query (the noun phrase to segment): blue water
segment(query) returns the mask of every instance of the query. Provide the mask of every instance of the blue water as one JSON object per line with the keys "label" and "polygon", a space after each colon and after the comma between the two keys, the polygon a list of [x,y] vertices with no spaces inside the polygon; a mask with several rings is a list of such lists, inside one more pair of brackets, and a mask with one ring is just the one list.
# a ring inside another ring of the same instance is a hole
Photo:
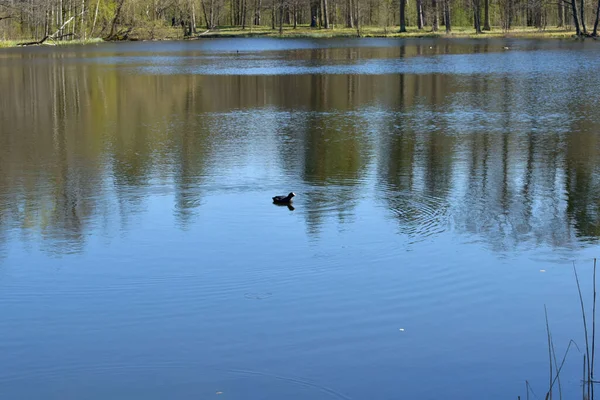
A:
{"label": "blue water", "polygon": [[[526,398],[525,380],[542,399],[548,387],[548,359],[544,313],[546,305],[559,363],[570,339],[580,346],[568,355],[561,381],[564,398],[580,393],[581,363],[585,346],[573,266],[577,265],[588,309],[591,305],[592,259],[598,255],[600,124],[594,101],[600,82],[593,64],[600,53],[599,44],[564,41],[344,39],[340,40],[213,39],[194,42],[105,44],[97,46],[21,49],[0,51],[0,273],[0,397],[10,399],[393,399]],[[272,195],[296,192],[293,210],[271,204]]]}

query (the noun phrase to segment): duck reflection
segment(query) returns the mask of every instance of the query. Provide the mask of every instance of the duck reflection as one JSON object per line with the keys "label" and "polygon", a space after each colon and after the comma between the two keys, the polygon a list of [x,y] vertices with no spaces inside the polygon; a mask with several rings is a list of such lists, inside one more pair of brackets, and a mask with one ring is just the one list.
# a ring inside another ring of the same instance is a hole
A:
{"label": "duck reflection", "polygon": [[290,211],[294,211],[295,209],[295,207],[290,204],[273,203],[273,205],[277,206],[278,207],[285,207],[289,209]]}

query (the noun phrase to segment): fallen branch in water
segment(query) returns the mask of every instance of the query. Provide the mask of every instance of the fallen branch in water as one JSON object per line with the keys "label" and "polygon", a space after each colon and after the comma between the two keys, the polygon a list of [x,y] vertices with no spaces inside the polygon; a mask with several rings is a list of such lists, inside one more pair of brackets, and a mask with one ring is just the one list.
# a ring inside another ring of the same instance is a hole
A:
{"label": "fallen branch in water", "polygon": [[126,40],[129,38],[129,34],[133,31],[133,27],[127,27],[129,28],[119,31],[111,36],[108,37],[103,40],[110,41],[121,41]]}
{"label": "fallen branch in water", "polygon": [[28,42],[17,43],[17,46],[25,46],[36,45],[40,45],[44,43],[49,37],[47,34],[45,37],[38,41]]}
{"label": "fallen branch in water", "polygon": [[73,33],[67,33],[55,38],[49,38],[52,40],[60,40],[67,37],[76,37],[77,35]]}
{"label": "fallen branch in water", "polygon": [[[39,41],[28,42],[18,43],[17,46],[22,46],[39,45],[43,44],[46,40],[55,40],[72,35],[74,34],[70,33],[59,36],[58,38],[57,35],[77,16],[73,16],[67,20],[58,30],[51,35],[47,35]],[[84,12],[83,12],[79,15],[83,15]]]}

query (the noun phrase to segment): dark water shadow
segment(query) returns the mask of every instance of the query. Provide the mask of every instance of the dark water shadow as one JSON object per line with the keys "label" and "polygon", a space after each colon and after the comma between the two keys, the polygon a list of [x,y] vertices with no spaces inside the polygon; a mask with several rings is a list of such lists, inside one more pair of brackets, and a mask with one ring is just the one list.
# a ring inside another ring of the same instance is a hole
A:
{"label": "dark water shadow", "polygon": [[295,209],[295,207],[291,204],[284,204],[272,202],[274,203],[272,204],[278,207],[287,207],[290,211],[294,211]]}

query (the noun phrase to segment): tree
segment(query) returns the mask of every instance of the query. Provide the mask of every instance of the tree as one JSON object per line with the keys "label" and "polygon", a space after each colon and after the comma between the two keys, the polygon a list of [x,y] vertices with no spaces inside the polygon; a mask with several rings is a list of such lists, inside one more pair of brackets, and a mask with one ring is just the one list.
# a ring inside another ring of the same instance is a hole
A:
{"label": "tree", "polygon": [[254,25],[259,26],[260,26],[261,22],[261,14],[262,0],[255,0],[254,5],[254,22],[253,20]]}
{"label": "tree", "polygon": [[585,9],[584,0],[581,0],[580,3],[580,20],[582,33],[583,35],[587,35],[587,31],[585,21]]}
{"label": "tree", "polygon": [[582,33],[578,18],[577,7],[576,0],[571,0],[571,4],[573,19],[576,30],[576,35],[581,37]]}
{"label": "tree", "polygon": [[[406,0],[0,0],[0,38],[21,40],[25,43],[39,43],[45,36],[55,40],[65,40],[75,38],[101,37],[113,40],[125,40],[130,33],[140,39],[149,39],[173,35],[174,30],[179,37],[195,34],[197,26],[205,26],[208,31],[220,25],[231,25],[244,29],[250,26],[270,25],[272,29],[283,32],[285,25],[294,26],[305,24],[315,28],[331,29],[337,25],[356,29],[356,34],[361,36],[361,23],[384,27],[386,33],[389,26],[399,23],[399,31],[405,33],[411,23],[420,30],[426,26],[436,33],[443,24],[447,33],[451,33],[453,25],[471,23],[477,33],[491,29],[493,25],[500,26],[507,31],[516,25],[537,27],[541,29],[550,24],[574,30],[578,36],[597,36],[600,25],[600,0],[559,0],[556,9],[552,0],[485,0],[415,0],[414,4]],[[589,16],[586,12],[593,14],[594,20]]]}
{"label": "tree", "polygon": [[279,34],[282,35],[283,33],[283,20],[284,4],[284,0],[280,0],[279,11]]}
{"label": "tree", "polygon": [[325,29],[329,29],[329,24],[328,5],[327,0],[321,0],[323,13],[323,25]]}
{"label": "tree", "polygon": [[[201,2],[207,30],[211,30],[215,27],[214,20],[214,0],[202,0],[202,2]],[[208,10],[207,9],[206,1],[209,1]]]}
{"label": "tree", "polygon": [[597,37],[598,35],[598,27],[600,20],[600,0],[598,0],[597,6],[596,9],[596,16],[593,31],[592,36]]}
{"label": "tree", "polygon": [[354,26],[353,9],[353,0],[346,0],[346,27],[351,28],[355,27]]}
{"label": "tree", "polygon": [[116,38],[116,35],[117,31],[116,30],[118,21],[121,14],[121,11],[124,4],[125,0],[118,0],[117,5],[111,25],[111,29],[109,34],[107,38],[109,39],[107,40],[112,40]]}
{"label": "tree", "polygon": [[406,32],[406,20],[405,16],[406,4],[406,0],[401,0],[399,1],[400,5],[400,31],[398,32]]}
{"label": "tree", "polygon": [[473,17],[474,24],[474,28],[477,34],[483,33],[482,32],[481,28],[480,11],[480,0],[472,0],[473,6],[473,11],[474,19]]}
{"label": "tree", "polygon": [[424,25],[423,10],[422,0],[416,0],[417,18],[417,26],[419,30],[423,29]]}
{"label": "tree", "polygon": [[432,31],[434,32],[438,31],[439,27],[438,26],[438,19],[437,0],[432,0],[432,4],[431,2],[432,8]]}
{"label": "tree", "polygon": [[358,38],[359,37],[361,36],[360,25],[360,0],[354,0],[355,10],[355,15],[354,19]]}
{"label": "tree", "polygon": [[449,5],[450,0],[443,0],[444,17],[444,21],[446,32],[447,34],[451,32],[451,22],[450,7],[450,3]]}
{"label": "tree", "polygon": [[506,31],[510,30],[512,26],[513,10],[513,0],[499,0],[498,3],[500,7],[500,24],[505,32]]}
{"label": "tree", "polygon": [[562,1],[558,1],[557,4],[557,14],[558,18],[557,27],[563,27],[564,25],[564,6]]}
{"label": "tree", "polygon": [[484,25],[483,30],[488,31],[492,30],[491,29],[490,22],[490,14],[489,10],[490,6],[490,0],[484,0]]}
{"label": "tree", "polygon": [[311,22],[310,24],[311,28],[316,28],[317,26],[318,10],[320,6],[320,1],[318,0],[310,0],[310,8]]}

